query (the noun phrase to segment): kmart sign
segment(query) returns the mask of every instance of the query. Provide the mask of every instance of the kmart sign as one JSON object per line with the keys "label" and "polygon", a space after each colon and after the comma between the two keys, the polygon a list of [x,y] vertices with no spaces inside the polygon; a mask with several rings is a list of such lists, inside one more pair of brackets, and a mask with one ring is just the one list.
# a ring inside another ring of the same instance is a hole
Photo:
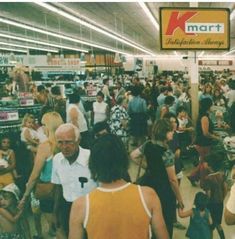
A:
{"label": "kmart sign", "polygon": [[230,26],[229,17],[230,13],[229,9],[221,9],[183,8],[160,8],[160,35],[161,49],[184,49],[189,50],[193,49],[197,50],[206,49],[213,49],[220,50],[229,49],[230,43]]}

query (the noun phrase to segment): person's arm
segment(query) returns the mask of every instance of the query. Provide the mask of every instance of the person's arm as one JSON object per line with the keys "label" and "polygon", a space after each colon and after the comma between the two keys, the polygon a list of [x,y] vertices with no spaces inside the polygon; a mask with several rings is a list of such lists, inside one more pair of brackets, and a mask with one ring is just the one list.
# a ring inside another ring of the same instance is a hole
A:
{"label": "person's arm", "polygon": [[165,223],[162,212],[161,204],[158,196],[154,190],[148,187],[141,187],[142,192],[143,194],[144,200],[146,203],[147,207],[149,210],[151,214],[151,227],[153,232],[157,239],[169,239],[169,237]]}
{"label": "person's arm", "polygon": [[130,157],[130,159],[134,162],[139,165],[140,163],[141,165],[141,167],[145,169],[147,168],[147,166],[146,161],[144,161],[140,158],[144,157],[144,156],[141,149],[142,146],[138,148],[131,152]]}
{"label": "person's arm", "polygon": [[219,138],[219,137],[209,132],[209,120],[207,116],[203,116],[201,120],[201,122],[202,132],[204,136],[209,138],[218,140]]}
{"label": "person's arm", "polygon": [[166,171],[167,171],[168,178],[170,182],[171,187],[181,208],[183,208],[184,207],[182,197],[180,192],[177,178],[175,172],[175,167],[173,166],[168,166],[170,167],[166,167]]}
{"label": "person's arm", "polygon": [[77,127],[78,129],[79,127],[78,122],[79,114],[75,107],[71,109],[69,113],[71,121],[71,123]]}
{"label": "person's arm", "polygon": [[178,208],[178,214],[180,218],[183,218],[188,217],[193,215],[193,210],[192,209],[185,211],[184,212],[182,208]]}
{"label": "person's arm", "polygon": [[70,227],[69,234],[69,239],[82,239],[84,234],[84,230],[83,225],[85,217],[85,213],[86,203],[85,197],[80,197],[80,198],[73,202],[70,214],[69,229]]}
{"label": "person's arm", "polygon": [[10,222],[14,223],[17,222],[22,214],[23,211],[22,210],[18,212],[15,216],[11,216],[13,215],[6,210],[7,209],[1,208],[0,209],[0,215],[4,217],[4,218]]}
{"label": "person's arm", "polygon": [[23,207],[30,194],[34,188],[40,176],[40,174],[47,158],[52,154],[49,142],[48,141],[39,145],[36,156],[34,162],[34,164],[32,172],[26,185],[26,189],[22,199],[21,200],[18,207],[20,208]]}

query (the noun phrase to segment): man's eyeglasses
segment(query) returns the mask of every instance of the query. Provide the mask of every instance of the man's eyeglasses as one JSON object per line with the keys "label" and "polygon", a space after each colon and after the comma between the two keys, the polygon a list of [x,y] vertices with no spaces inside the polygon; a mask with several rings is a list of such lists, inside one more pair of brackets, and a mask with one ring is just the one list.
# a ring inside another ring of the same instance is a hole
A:
{"label": "man's eyeglasses", "polygon": [[67,145],[72,145],[76,143],[76,142],[72,140],[69,140],[65,141],[57,141],[58,146]]}

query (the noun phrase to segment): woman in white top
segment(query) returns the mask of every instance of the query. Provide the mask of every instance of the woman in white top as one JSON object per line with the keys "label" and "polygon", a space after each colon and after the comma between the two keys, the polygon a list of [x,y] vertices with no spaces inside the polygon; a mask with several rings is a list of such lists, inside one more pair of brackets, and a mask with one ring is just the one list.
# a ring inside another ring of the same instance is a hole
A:
{"label": "woman in white top", "polygon": [[104,95],[100,90],[97,94],[97,101],[93,103],[93,107],[92,118],[93,123],[96,124],[98,122],[100,122],[108,120],[108,113],[109,109],[108,108],[108,104],[104,102]]}
{"label": "woman in white top", "polygon": [[87,122],[82,112],[79,108],[80,96],[77,92],[74,92],[73,94],[69,96],[69,104],[67,110],[66,109],[67,115],[67,122],[72,124],[79,128],[79,129],[81,136],[80,146],[84,148],[89,148],[90,144],[90,138],[88,130]]}

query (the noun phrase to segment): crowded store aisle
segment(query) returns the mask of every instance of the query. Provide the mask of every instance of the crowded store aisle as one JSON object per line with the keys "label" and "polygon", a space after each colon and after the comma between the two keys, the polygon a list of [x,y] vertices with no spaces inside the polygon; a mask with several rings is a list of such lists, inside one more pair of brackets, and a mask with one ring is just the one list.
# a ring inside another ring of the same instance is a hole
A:
{"label": "crowded store aisle", "polygon": [[[202,191],[200,187],[199,186],[193,187],[190,183],[186,176],[189,174],[192,168],[192,164],[188,161],[184,161],[185,170],[183,171],[184,176],[181,183],[180,188],[183,198],[186,210],[190,209],[192,207],[194,198],[196,193],[200,191]],[[223,217],[222,222],[222,226],[224,230],[225,234],[225,238],[231,239],[235,239],[234,228],[235,227],[226,225]],[[185,236],[187,228],[186,230],[182,230],[175,228],[174,227],[173,234],[173,239],[186,239],[187,237]],[[129,172],[132,180],[135,180],[138,172],[138,167],[136,163],[130,162],[130,165]],[[184,226],[188,227],[190,218],[181,218],[177,217],[179,222],[183,224]],[[214,230],[213,235],[213,239],[219,239],[219,236],[216,230]],[[228,193],[225,199],[225,201],[224,205],[225,205],[228,198],[229,193]],[[141,170],[141,174],[145,171]]]}

